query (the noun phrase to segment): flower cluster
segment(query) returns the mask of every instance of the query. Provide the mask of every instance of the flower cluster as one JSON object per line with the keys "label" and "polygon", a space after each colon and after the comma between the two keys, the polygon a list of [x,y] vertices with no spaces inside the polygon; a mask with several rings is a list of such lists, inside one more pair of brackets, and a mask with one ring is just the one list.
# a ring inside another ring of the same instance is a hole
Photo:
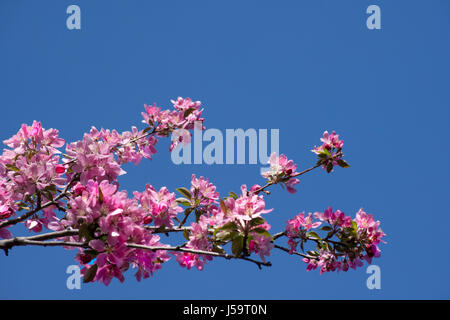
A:
{"label": "flower cluster", "polygon": [[268,179],[268,183],[276,184],[277,183],[282,183],[281,186],[285,185],[288,192],[290,193],[294,193],[297,191],[293,186],[299,183],[299,179],[293,178],[296,174],[297,165],[292,162],[292,160],[288,160],[286,156],[282,154],[279,158],[274,151],[270,157],[268,162],[270,165],[270,169],[267,171],[262,173],[263,177]]}
{"label": "flower cluster", "polygon": [[[144,119],[143,122],[153,128],[157,135],[161,137],[169,136],[169,134],[177,130],[180,130],[177,132],[188,132],[187,130],[194,129],[195,123],[201,123],[205,120],[201,116],[203,109],[201,109],[201,101],[193,101],[189,98],[184,98],[178,97],[176,101],[171,100],[175,109],[176,110],[161,110],[161,108],[156,106],[156,104],[152,105],[145,105],[146,112],[141,113]],[[179,134],[177,139],[173,141],[170,147],[170,151],[175,148],[178,143],[182,142],[186,142],[187,137],[183,134]],[[202,125],[200,129],[204,129]]]}
{"label": "flower cluster", "polygon": [[339,136],[334,131],[330,134],[326,130],[320,140],[322,141],[322,145],[318,147],[315,145],[313,152],[317,154],[319,158],[317,165],[321,165],[323,169],[329,172],[333,171],[334,166],[338,165],[344,168],[349,167],[348,163],[342,159],[343,155],[342,152],[342,148],[344,143],[343,140],[339,140]]}
{"label": "flower cluster", "polygon": [[[0,157],[0,222],[13,216],[20,210],[36,208],[45,202],[52,200],[55,190],[65,184],[65,178],[61,177],[65,170],[59,162],[59,156],[61,152],[57,149],[64,145],[65,141],[58,137],[58,130],[54,129],[43,130],[41,123],[34,121],[32,126],[22,125],[21,129],[12,137],[3,142],[8,147]],[[42,230],[42,224],[46,225],[53,220],[54,214],[50,207],[44,211],[44,217],[39,218],[35,215],[25,223],[28,228],[38,232]],[[0,233],[0,238],[11,238],[11,233],[5,228],[1,228]]]}
{"label": "flower cluster", "polygon": [[[45,228],[55,231],[29,239],[0,240],[0,248],[6,251],[21,241],[35,240],[33,244],[48,245],[37,240],[55,239],[66,249],[78,247],[76,259],[82,267],[85,282],[97,281],[108,285],[114,277],[124,282],[124,273],[131,267],[136,269],[135,277],[138,281],[151,275],[173,256],[181,267],[202,269],[214,256],[242,259],[266,266],[271,265],[266,259],[274,248],[302,256],[308,271],[319,268],[321,273],[355,268],[380,256],[379,244],[385,235],[372,216],[359,209],[354,219],[339,210],[327,209],[323,212],[309,213],[302,212],[288,221],[285,230],[272,236],[269,232],[271,227],[264,217],[273,209],[267,209],[263,193],[270,194],[265,188],[278,183],[290,193],[296,192],[297,177],[319,166],[331,172],[334,166],[349,167],[342,157],[343,142],[335,132],[325,132],[321,140],[323,144],[312,151],[320,157],[315,167],[297,173],[297,165],[285,156],[272,153],[268,162],[271,168],[261,175],[268,180],[264,187],[255,184],[249,189],[242,184],[240,196],[231,191],[228,196],[221,198],[216,186],[206,178],[192,175],[189,187],[176,189],[183,196],[178,198],[164,186],[158,190],[148,184],[142,192],[134,191],[132,197],[119,189],[118,177],[126,172],[121,167],[127,163],[139,164],[143,158],[152,159],[159,137],[166,137],[173,133],[170,151],[179,144],[190,141],[192,128],[203,128],[201,103],[188,98],[172,100],[174,110],[163,110],[155,105],[147,106],[142,114],[146,128],[140,130],[135,127],[121,133],[114,130],[91,128],[81,140],[68,144],[62,158],[59,149],[66,144],[55,129],[46,130],[36,121],[30,126],[25,125],[11,138],[3,142],[8,146],[0,157],[0,239],[10,239],[13,234],[6,228],[22,221],[30,231],[40,232]],[[185,242],[174,247],[161,243],[159,233],[174,233],[183,232]],[[288,248],[274,245],[276,239],[286,236]],[[64,212],[63,218],[56,215],[58,211]],[[22,210],[28,212],[15,219]],[[314,248],[304,248],[313,244]],[[322,237],[319,231],[326,232]]]}
{"label": "flower cluster", "polygon": [[[291,254],[297,251],[298,244],[305,253],[304,247],[307,241],[311,241],[316,244],[316,250],[307,251],[308,255],[303,258],[303,261],[307,263],[307,271],[319,268],[321,273],[332,271],[346,271],[350,268],[354,269],[362,265],[364,259],[370,264],[373,257],[380,257],[380,251],[377,245],[385,235],[379,227],[380,221],[375,222],[372,216],[367,214],[361,209],[358,211],[354,220],[347,216],[340,210],[333,211],[331,207],[323,212],[316,212],[313,216],[310,212],[306,218],[303,212],[287,222],[286,233]],[[323,223],[329,224],[320,229],[328,232],[325,237],[321,237],[315,232],[309,230],[318,228]]]}
{"label": "flower cluster", "polygon": [[[65,239],[71,241],[83,241],[89,244],[89,249],[79,249],[77,259],[83,266],[82,272],[85,276],[85,281],[98,281],[108,285],[114,276],[123,282],[123,273],[131,266],[138,269],[135,275],[138,280],[147,277],[161,267],[161,263],[167,261],[169,257],[164,250],[156,252],[128,247],[128,243],[149,246],[159,246],[159,236],[153,234],[143,226],[147,212],[147,208],[139,203],[138,198],[130,199],[125,191],[118,191],[116,186],[104,180],[99,183],[90,179],[86,186],[79,184],[73,187],[73,196],[70,200],[66,216],[60,223],[63,228],[71,227],[79,230],[79,234]],[[96,263],[89,264],[94,258]]]}
{"label": "flower cluster", "polygon": [[174,226],[174,222],[173,219],[176,218],[177,214],[183,210],[178,204],[174,193],[170,193],[166,187],[162,187],[159,191],[156,191],[153,186],[147,184],[144,192],[140,193],[138,192],[134,192],[135,198],[139,200],[141,205],[145,210],[147,214],[144,223],[153,223],[155,227],[165,227],[170,228]]}
{"label": "flower cluster", "polygon": [[190,190],[191,196],[190,201],[193,206],[208,206],[214,203],[216,203],[219,198],[219,194],[216,190],[216,186],[209,182],[209,179],[205,179],[204,177],[196,178],[195,174],[193,174],[191,180],[191,186]]}

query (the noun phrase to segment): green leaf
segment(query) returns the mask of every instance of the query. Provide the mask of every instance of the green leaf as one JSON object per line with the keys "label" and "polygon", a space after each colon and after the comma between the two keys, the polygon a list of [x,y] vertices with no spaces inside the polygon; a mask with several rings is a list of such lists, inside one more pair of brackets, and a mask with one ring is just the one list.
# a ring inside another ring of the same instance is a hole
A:
{"label": "green leaf", "polygon": [[190,240],[189,237],[189,233],[188,229],[186,229],[183,231],[183,235],[185,239],[189,241]]}
{"label": "green leaf", "polygon": [[198,223],[202,214],[203,213],[199,210],[195,210],[195,213],[196,223]]}
{"label": "green leaf", "polygon": [[176,201],[178,203],[185,206],[190,206],[191,204],[189,200],[185,198],[181,197],[179,198],[177,198]]}
{"label": "green leaf", "polygon": [[181,188],[177,188],[176,190],[188,199],[191,200],[192,198],[192,196],[189,190],[183,187],[179,187]]}
{"label": "green leaf", "polygon": [[91,256],[92,259],[91,260],[97,256],[98,254],[99,253],[95,250],[91,249],[86,249],[85,251],[84,249],[84,254],[86,254],[90,256]]}
{"label": "green leaf", "polygon": [[347,168],[351,166],[345,161],[341,159],[338,159],[337,162],[340,167]]}
{"label": "green leaf", "polygon": [[330,231],[333,229],[329,226],[322,226],[324,227],[320,228],[320,230],[326,231]]}
{"label": "green leaf", "polygon": [[233,231],[237,230],[237,226],[236,226],[235,222],[229,222],[224,225],[221,227],[217,229],[220,230],[228,230]]}
{"label": "green leaf", "polygon": [[256,217],[258,218],[255,218],[250,221],[250,225],[252,226],[256,226],[264,224],[265,220],[265,219],[261,217]]}
{"label": "green leaf", "polygon": [[243,249],[243,237],[244,236],[240,235],[234,239],[232,243],[232,252],[236,258],[237,257],[241,254],[241,253]]}
{"label": "green leaf", "polygon": [[215,252],[223,254],[225,253],[225,250],[221,247],[219,245],[213,244],[213,246],[212,251]]}
{"label": "green leaf", "polygon": [[184,113],[184,118],[188,117],[195,109],[193,108],[189,108],[191,109],[187,109]]}
{"label": "green leaf", "polygon": [[143,134],[147,133],[148,132],[152,129],[152,127],[148,127],[143,130]]}
{"label": "green leaf", "polygon": [[331,156],[331,154],[329,150],[325,148],[323,148],[320,152],[320,154],[324,154],[328,156]]}
{"label": "green leaf", "polygon": [[327,173],[329,173],[333,170],[333,166],[332,162],[330,162],[327,164],[326,171],[327,169]]}
{"label": "green leaf", "polygon": [[41,194],[45,196],[48,200],[53,201],[53,195],[50,191],[46,190],[41,190]]}
{"label": "green leaf", "polygon": [[234,192],[230,191],[229,194],[229,196],[235,199],[238,199],[238,197]]}
{"label": "green leaf", "polygon": [[10,171],[20,172],[20,168],[19,170],[16,166],[9,164],[7,164],[5,165],[7,169],[12,170]]}
{"label": "green leaf", "polygon": [[311,238],[313,239],[320,240],[321,238],[316,232],[312,231],[308,232],[307,231],[306,235]]}
{"label": "green leaf", "polygon": [[50,185],[44,188],[44,190],[46,190],[54,194],[58,191],[57,190],[56,186],[52,184],[53,185]]}
{"label": "green leaf", "polygon": [[357,223],[356,222],[352,220],[351,223],[353,232],[356,233],[357,231]]}
{"label": "green leaf", "polygon": [[216,236],[217,240],[222,241],[228,241],[232,240],[238,236],[239,234],[235,231],[228,231],[224,230],[217,233]]}
{"label": "green leaf", "polygon": [[307,254],[311,256],[319,256],[320,254],[318,252],[314,251],[307,251]]}
{"label": "green leaf", "polygon": [[91,282],[94,278],[97,272],[98,267],[97,264],[94,264],[88,269],[84,275],[83,280],[84,284],[85,283]]}
{"label": "green leaf", "polygon": [[252,229],[251,232],[254,232],[260,235],[262,235],[268,238],[271,238],[271,235],[266,229],[259,227],[258,228]]}

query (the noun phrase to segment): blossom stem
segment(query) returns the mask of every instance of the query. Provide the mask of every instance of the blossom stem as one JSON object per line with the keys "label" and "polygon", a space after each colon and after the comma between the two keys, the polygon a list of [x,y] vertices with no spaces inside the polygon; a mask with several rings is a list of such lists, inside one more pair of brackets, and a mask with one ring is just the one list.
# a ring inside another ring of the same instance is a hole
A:
{"label": "blossom stem", "polygon": [[[274,184],[276,184],[279,182],[268,182],[267,184],[262,187],[259,188],[252,192],[255,194],[257,194],[262,191],[266,191],[264,190]],[[298,173],[293,175],[290,176],[292,177],[296,177],[304,174],[315,169],[316,168],[320,166],[320,164],[318,164],[314,166]]]}

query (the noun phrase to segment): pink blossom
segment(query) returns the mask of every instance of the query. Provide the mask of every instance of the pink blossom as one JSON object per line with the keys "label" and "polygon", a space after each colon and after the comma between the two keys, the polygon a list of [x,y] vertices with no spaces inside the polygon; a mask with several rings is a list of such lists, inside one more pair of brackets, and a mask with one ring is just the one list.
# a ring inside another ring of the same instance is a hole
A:
{"label": "pink blossom", "polygon": [[322,223],[323,222],[313,222],[313,218],[312,213],[309,213],[305,218],[305,215],[303,211],[296,216],[292,219],[287,222],[287,226],[286,229],[288,233],[288,234],[293,236],[297,235],[299,230],[302,228],[307,231],[313,228],[315,228],[319,227]]}
{"label": "pink blossom", "polygon": [[298,179],[291,177],[297,174],[296,170],[297,166],[292,160],[288,160],[286,156],[282,154],[279,158],[274,151],[273,152],[270,157],[268,162],[270,165],[270,169],[267,171],[262,173],[263,177],[268,179],[268,182],[275,184],[276,183],[283,183],[287,188],[288,192],[293,193],[297,192],[293,186],[299,183]]}
{"label": "pink blossom", "polygon": [[264,262],[266,261],[265,256],[270,256],[270,251],[274,248],[274,244],[272,242],[270,237],[265,237],[267,236],[257,234],[253,234],[252,236],[253,238],[250,242],[249,247],[249,251],[260,255],[260,257]]}
{"label": "pink blossom", "polygon": [[215,202],[219,199],[219,194],[216,190],[216,186],[209,182],[209,179],[205,179],[204,177],[196,178],[195,174],[193,174],[191,180],[191,186],[190,191],[192,195],[191,201],[192,205],[207,205],[211,204]]}
{"label": "pink blossom", "polygon": [[174,223],[173,220],[177,215],[178,213],[184,210],[177,204],[175,195],[174,193],[170,193],[166,187],[162,187],[158,192],[150,185],[146,185],[145,191],[141,193],[137,192],[134,193],[135,198],[139,201],[142,206],[153,218],[154,225],[158,227],[160,226],[173,227]]}

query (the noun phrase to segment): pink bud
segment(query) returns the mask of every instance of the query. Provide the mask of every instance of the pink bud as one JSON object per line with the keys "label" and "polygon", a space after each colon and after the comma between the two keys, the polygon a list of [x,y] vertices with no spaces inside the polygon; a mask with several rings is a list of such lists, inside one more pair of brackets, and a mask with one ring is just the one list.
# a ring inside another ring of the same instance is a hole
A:
{"label": "pink bud", "polygon": [[57,174],[61,174],[65,172],[65,167],[62,165],[58,165],[55,167],[55,171]]}
{"label": "pink bud", "polygon": [[153,217],[151,215],[147,215],[144,219],[144,224],[149,224],[153,221]]}

